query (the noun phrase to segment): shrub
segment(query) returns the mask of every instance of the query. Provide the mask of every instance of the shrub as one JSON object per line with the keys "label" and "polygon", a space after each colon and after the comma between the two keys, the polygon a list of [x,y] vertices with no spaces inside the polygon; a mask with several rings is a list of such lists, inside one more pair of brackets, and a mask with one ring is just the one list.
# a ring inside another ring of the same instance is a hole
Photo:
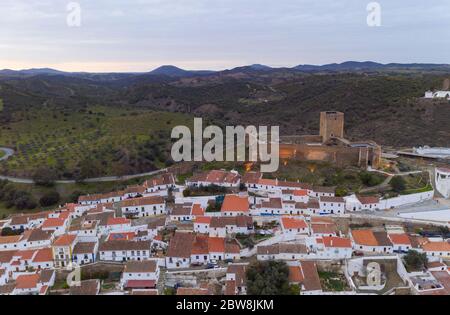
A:
{"label": "shrub", "polygon": [[60,197],[59,193],[55,191],[52,191],[45,194],[45,195],[40,198],[39,203],[42,207],[47,207],[52,206],[56,204],[60,201]]}

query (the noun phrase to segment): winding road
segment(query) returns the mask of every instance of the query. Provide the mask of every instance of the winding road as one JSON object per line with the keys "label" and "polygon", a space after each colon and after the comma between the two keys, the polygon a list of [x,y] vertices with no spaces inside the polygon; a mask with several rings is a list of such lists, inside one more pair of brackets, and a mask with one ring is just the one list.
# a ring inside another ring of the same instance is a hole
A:
{"label": "winding road", "polygon": [[[143,173],[130,175],[118,176],[110,176],[94,178],[84,179],[83,182],[91,183],[100,182],[127,181],[131,179],[155,175],[159,173],[166,172],[167,168],[163,169],[159,169],[154,171]],[[0,180],[7,180],[15,183],[30,184],[34,184],[34,181],[32,179],[12,177],[8,176],[0,176]],[[11,148],[0,147],[0,151],[2,151],[6,154],[0,158],[0,161],[5,160],[12,156],[14,154],[14,150],[10,149]],[[58,184],[73,184],[77,182],[74,180],[56,180],[55,183]]]}

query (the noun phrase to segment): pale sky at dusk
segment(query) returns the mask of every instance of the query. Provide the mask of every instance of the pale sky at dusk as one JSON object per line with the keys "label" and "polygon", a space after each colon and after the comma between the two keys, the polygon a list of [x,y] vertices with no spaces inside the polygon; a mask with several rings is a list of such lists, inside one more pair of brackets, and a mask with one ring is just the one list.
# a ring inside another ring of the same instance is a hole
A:
{"label": "pale sky at dusk", "polygon": [[68,0],[0,0],[0,69],[6,68],[15,69],[48,67],[69,71],[147,71],[164,64],[171,64],[188,69],[210,69],[217,70],[255,63],[260,63],[272,66],[292,66],[300,64],[320,64],[350,60],[364,61],[369,60],[385,63],[398,62],[450,63],[450,0],[380,0],[382,27],[369,27],[366,22],[368,1],[364,0],[128,0],[77,0],[81,7],[81,27],[68,27],[66,21]]}

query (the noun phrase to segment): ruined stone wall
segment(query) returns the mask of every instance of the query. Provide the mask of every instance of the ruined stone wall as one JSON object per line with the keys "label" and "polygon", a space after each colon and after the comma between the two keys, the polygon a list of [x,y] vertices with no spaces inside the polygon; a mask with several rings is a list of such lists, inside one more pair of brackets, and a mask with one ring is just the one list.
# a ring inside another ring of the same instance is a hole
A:
{"label": "ruined stone wall", "polygon": [[313,146],[298,144],[280,144],[280,159],[294,159],[304,161],[322,161],[334,163],[339,167],[354,166],[366,168],[369,165],[375,168],[379,166],[381,151],[380,151],[378,156],[378,151],[371,148],[359,147],[324,146],[323,145],[317,146]]}

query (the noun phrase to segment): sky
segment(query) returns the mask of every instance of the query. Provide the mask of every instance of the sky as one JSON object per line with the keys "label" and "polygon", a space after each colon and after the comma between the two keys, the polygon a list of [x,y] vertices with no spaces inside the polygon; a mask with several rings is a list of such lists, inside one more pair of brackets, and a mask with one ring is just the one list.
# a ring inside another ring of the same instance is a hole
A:
{"label": "sky", "polygon": [[[138,72],[149,71],[161,65],[170,64],[193,70],[219,70],[258,63],[276,67],[304,64],[323,64],[350,60],[363,61],[369,60],[383,63],[396,62],[450,63],[450,0],[379,0],[381,26],[369,26],[367,21],[369,0],[126,0],[0,0],[0,68],[21,69],[49,67],[67,71],[114,72]],[[80,7],[80,26],[74,25],[76,11],[73,6],[67,7],[71,1]]]}

